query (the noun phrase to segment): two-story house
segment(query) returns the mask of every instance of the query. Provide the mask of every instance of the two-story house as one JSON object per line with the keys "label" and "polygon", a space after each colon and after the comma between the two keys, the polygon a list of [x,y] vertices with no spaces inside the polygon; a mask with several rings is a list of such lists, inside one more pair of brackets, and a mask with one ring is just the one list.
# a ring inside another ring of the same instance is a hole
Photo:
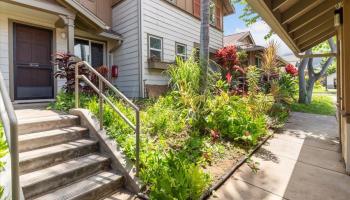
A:
{"label": "two-story house", "polygon": [[[125,0],[117,2],[113,7],[113,23],[112,28],[123,36],[124,42],[116,51],[113,55],[113,60],[119,67],[120,76],[114,82],[117,86],[129,96],[133,97],[144,96],[153,96],[159,94],[167,88],[168,80],[164,73],[163,73],[169,63],[174,63],[176,55],[185,58],[190,56],[194,48],[199,48],[200,32],[200,0],[149,0],[145,1]],[[212,0],[210,3],[210,48],[212,52],[223,47],[223,17],[233,13],[234,9],[228,0]]]}
{"label": "two-story house", "polygon": [[[119,68],[118,78],[110,77],[111,81],[123,92],[130,97],[142,97],[147,95],[145,91],[147,87],[166,86],[168,81],[163,72],[167,63],[174,62],[176,55],[186,58],[191,54],[192,49],[199,46],[200,28],[200,0],[0,0],[0,69],[5,78],[12,101],[17,103],[53,100],[65,80],[56,80],[53,76],[55,69],[51,61],[54,52],[71,52],[88,62],[94,67],[105,65],[109,67],[115,65]],[[212,0],[210,6],[210,46],[213,51],[223,46],[223,16],[233,13],[234,9],[228,0]]]}
{"label": "two-story house", "polygon": [[[241,64],[244,66],[254,65],[258,67],[260,67],[262,63],[262,59],[261,54],[265,51],[265,47],[256,44],[254,39],[250,31],[245,31],[247,32],[241,32],[232,34],[224,37],[224,46],[235,46],[239,51],[243,51],[245,52],[247,56],[245,61]],[[288,64],[289,64],[286,60],[279,56],[277,58],[279,67],[284,67]]]}

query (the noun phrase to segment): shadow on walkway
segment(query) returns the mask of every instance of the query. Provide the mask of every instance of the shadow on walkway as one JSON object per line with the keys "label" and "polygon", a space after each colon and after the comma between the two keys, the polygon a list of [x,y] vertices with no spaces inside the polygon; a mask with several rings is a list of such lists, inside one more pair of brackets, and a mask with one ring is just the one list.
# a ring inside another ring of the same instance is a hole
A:
{"label": "shadow on walkway", "polygon": [[308,200],[350,200],[350,176],[346,175],[344,166],[339,152],[338,127],[335,117],[301,113],[292,113],[291,117],[286,125],[283,132],[274,136],[252,157],[252,160],[259,163],[257,173],[254,173],[246,163],[237,170],[229,180],[220,188],[215,193],[210,199],[232,199],[236,200],[241,199],[248,200],[273,199]]}

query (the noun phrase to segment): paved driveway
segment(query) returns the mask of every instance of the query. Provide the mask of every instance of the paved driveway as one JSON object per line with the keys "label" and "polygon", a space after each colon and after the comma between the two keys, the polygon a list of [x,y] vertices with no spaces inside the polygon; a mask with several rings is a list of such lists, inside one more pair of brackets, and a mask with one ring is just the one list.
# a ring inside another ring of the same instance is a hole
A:
{"label": "paved driveway", "polygon": [[260,200],[264,199],[273,200],[278,199],[301,200],[350,200],[350,176],[345,174],[344,165],[341,161],[341,157],[339,153],[338,129],[335,117],[301,113],[292,113],[291,117],[286,125],[283,132],[279,134],[275,134],[252,158],[254,161],[259,163],[257,173],[254,173],[246,163],[236,171],[233,175],[224,185],[220,187],[210,199],[213,200],[219,199],[250,200]]}

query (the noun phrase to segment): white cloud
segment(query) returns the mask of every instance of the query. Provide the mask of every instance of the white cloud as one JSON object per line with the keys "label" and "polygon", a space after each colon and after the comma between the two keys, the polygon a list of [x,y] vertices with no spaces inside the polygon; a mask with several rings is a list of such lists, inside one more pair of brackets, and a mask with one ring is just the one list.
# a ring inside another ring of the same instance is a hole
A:
{"label": "white cloud", "polygon": [[[257,45],[266,46],[267,46],[268,41],[267,41],[263,38],[269,33],[270,29],[270,27],[265,23],[266,22],[260,21],[248,27],[244,28],[236,28],[235,31],[236,33],[241,32],[250,31]],[[298,61],[298,58],[294,56],[293,52],[292,52],[286,44],[275,34],[270,38],[270,40],[274,40],[277,42],[279,46],[278,51],[278,55],[280,56],[289,62],[295,64],[296,61]]]}

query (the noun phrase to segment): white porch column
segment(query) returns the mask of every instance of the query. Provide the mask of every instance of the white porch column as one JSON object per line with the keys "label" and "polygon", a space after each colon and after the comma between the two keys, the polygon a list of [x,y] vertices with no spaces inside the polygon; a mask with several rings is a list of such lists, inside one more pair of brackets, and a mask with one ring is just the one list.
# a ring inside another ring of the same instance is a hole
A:
{"label": "white porch column", "polygon": [[74,21],[75,21],[75,17],[71,16],[67,16],[66,26],[67,32],[67,49],[69,53],[74,53],[74,30],[75,26]]}

